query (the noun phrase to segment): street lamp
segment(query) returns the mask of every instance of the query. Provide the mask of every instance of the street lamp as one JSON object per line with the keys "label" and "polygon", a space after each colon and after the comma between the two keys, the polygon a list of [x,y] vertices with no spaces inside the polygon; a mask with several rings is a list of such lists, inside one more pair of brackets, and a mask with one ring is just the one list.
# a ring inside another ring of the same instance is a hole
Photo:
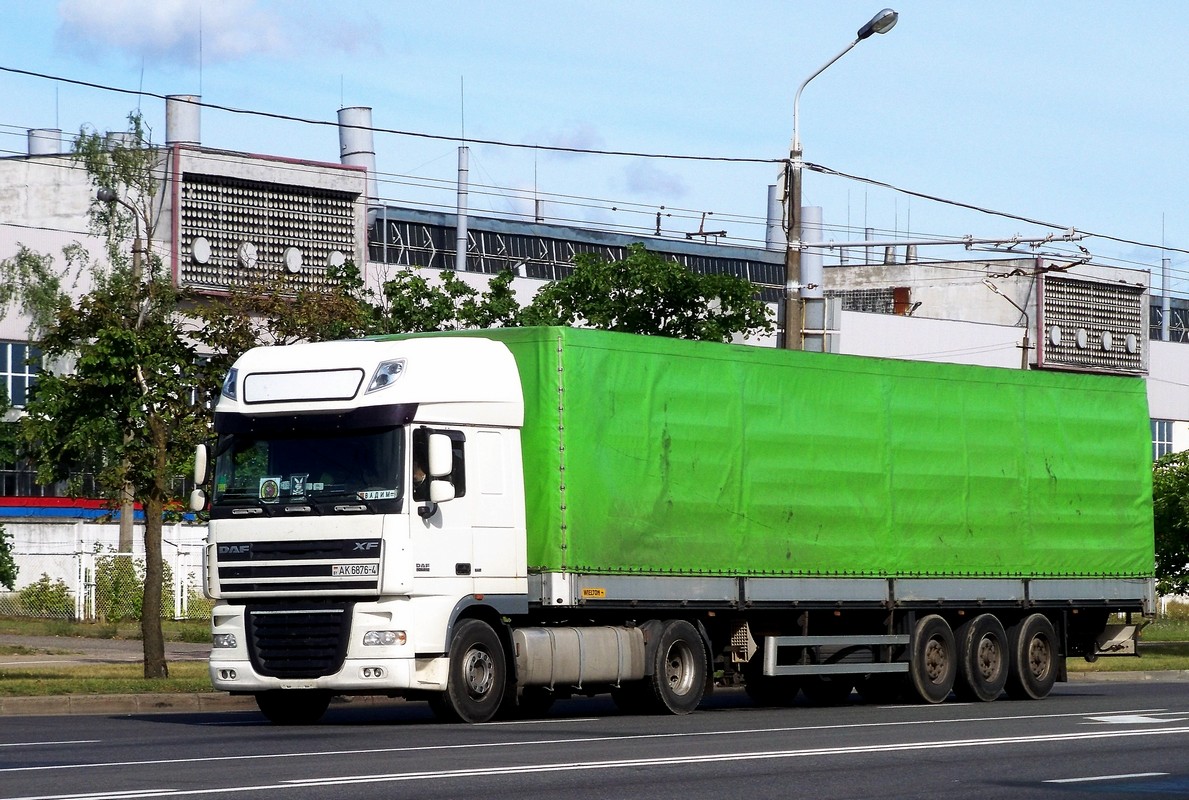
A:
{"label": "street lamp", "polygon": [[801,288],[801,254],[802,242],[801,207],[803,161],[799,130],[799,104],[801,95],[807,84],[827,69],[860,42],[876,33],[883,34],[893,28],[898,19],[898,13],[886,7],[880,11],[859,29],[854,40],[801,83],[795,94],[793,108],[793,133],[789,166],[789,190],[787,204],[788,230],[788,248],[786,258],[785,317],[784,348],[789,349],[801,349],[801,325],[793,322],[800,319],[798,292]]}
{"label": "street lamp", "polygon": [[100,202],[109,203],[115,203],[121,205],[131,213],[134,221],[135,236],[133,244],[133,284],[139,283],[142,272],[142,258],[143,244],[141,236],[140,214],[137,208],[130,203],[124,200],[111,188],[104,187],[97,190],[96,197]]}
{"label": "street lamp", "polygon": [[1002,292],[997,285],[993,283],[990,279],[984,279],[983,282],[991,291],[1005,299],[1023,315],[1025,321],[1023,342],[1021,346],[1022,356],[1021,369],[1027,370],[1029,367],[1029,358],[1028,353],[1031,348],[1031,344],[1029,336],[1029,327],[1030,323],[1028,313],[1025,309],[1018,304],[1010,297]]}
{"label": "street lamp", "polygon": [[[127,476],[130,472],[131,467],[129,459],[126,455],[123,464],[125,478],[120,494],[121,502],[119,524],[119,551],[129,557],[132,550],[134,503],[134,488]],[[115,190],[105,187],[97,189],[96,199],[105,203],[121,205],[131,213],[133,218],[135,234],[132,253],[133,287],[139,286],[142,274],[142,258],[143,244],[141,236],[140,214],[135,206],[119,197]],[[125,431],[124,438],[125,446],[129,445],[132,439],[131,431]],[[138,318],[138,329],[141,320]]]}

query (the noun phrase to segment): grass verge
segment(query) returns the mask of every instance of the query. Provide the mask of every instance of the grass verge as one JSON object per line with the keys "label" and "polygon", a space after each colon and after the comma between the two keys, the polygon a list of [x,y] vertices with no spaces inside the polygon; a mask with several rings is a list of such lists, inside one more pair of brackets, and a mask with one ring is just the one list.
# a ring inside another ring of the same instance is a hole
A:
{"label": "grass verge", "polygon": [[117,664],[94,664],[82,666],[30,665],[0,667],[0,696],[10,697],[103,694],[180,693],[213,692],[205,662],[174,662],[169,665],[169,678],[148,680],[143,677],[143,666],[139,663]]}
{"label": "grass verge", "polygon": [[[46,636],[137,640],[141,639],[140,623],[136,620],[88,623],[59,620],[19,617],[2,617],[0,621],[0,634],[26,636]],[[195,643],[205,643],[210,641],[210,622],[205,620],[162,621],[164,640]]]}

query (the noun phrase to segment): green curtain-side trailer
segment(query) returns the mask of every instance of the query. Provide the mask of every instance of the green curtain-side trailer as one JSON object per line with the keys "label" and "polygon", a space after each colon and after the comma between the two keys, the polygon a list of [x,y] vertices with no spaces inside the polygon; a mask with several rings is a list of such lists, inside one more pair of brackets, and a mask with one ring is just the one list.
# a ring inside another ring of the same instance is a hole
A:
{"label": "green curtain-side trailer", "polygon": [[525,328],[479,332],[508,345],[518,365],[526,404],[523,443],[530,570],[599,574],[842,577],[1151,577],[1153,564],[1149,427],[1144,383],[1134,378],[1032,371],[808,353],[566,328]]}

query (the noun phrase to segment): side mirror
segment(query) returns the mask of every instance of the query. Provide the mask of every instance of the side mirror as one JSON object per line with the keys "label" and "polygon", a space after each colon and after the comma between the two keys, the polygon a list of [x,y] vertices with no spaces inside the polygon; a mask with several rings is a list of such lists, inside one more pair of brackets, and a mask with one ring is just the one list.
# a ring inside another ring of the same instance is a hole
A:
{"label": "side mirror", "polygon": [[437,513],[438,503],[454,500],[457,490],[448,478],[453,471],[453,442],[447,434],[433,433],[428,438],[429,501],[418,509],[418,515],[427,520]]}
{"label": "side mirror", "polygon": [[204,510],[206,503],[206,499],[205,494],[202,489],[195,488],[191,493],[189,497],[189,506],[192,511],[199,512]]}
{"label": "side mirror", "polygon": [[431,480],[429,487],[429,496],[430,502],[435,504],[455,499],[456,493],[454,485],[448,481],[444,480]]}
{"label": "side mirror", "polygon": [[436,479],[449,476],[453,470],[453,445],[449,436],[445,434],[435,433],[428,436],[428,469],[429,477]]}
{"label": "side mirror", "polygon": [[208,463],[208,452],[206,444],[198,444],[196,447],[194,463],[194,479],[195,483],[200,485],[206,482]]}

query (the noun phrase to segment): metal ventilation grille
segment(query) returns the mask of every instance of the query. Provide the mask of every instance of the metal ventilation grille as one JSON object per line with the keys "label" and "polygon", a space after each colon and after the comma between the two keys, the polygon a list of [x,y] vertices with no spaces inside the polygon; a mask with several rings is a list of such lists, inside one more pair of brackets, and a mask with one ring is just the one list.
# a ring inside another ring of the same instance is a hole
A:
{"label": "metal ventilation grille", "polygon": [[1131,374],[1145,374],[1148,366],[1148,335],[1146,289],[1140,286],[1082,280],[1048,274],[1040,276],[1038,366]]}
{"label": "metal ventilation grille", "polygon": [[182,179],[180,211],[180,280],[181,286],[217,290],[265,285],[282,287],[290,291],[324,285],[327,267],[353,257],[356,249],[354,198],[352,194],[308,187],[263,183],[187,172]]}
{"label": "metal ventilation grille", "polygon": [[893,288],[884,288],[829,290],[825,291],[826,297],[837,297],[841,299],[843,310],[848,311],[887,314],[895,314],[895,297]]}

